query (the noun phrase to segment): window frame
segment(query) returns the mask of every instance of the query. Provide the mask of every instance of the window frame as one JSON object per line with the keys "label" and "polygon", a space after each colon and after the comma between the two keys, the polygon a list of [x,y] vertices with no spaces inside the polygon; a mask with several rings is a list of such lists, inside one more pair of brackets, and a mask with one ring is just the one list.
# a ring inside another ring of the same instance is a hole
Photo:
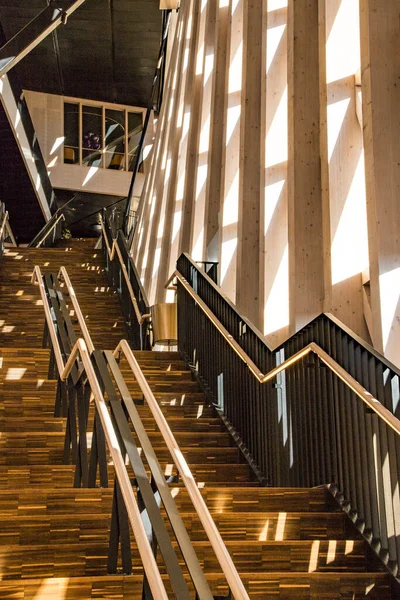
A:
{"label": "window frame", "polygon": [[[83,106],[87,107],[91,106],[102,109],[101,149],[99,151],[101,154],[101,164],[97,168],[101,168],[107,171],[112,170],[105,166],[106,162],[106,110],[109,109],[119,111],[124,111],[124,123],[125,127],[124,144],[124,167],[120,172],[133,173],[128,170],[129,166],[129,150],[128,113],[141,114],[142,129],[143,127],[146,109],[141,107],[135,107],[124,105],[120,105],[76,98],[63,97],[62,124],[62,132],[64,140],[62,146],[63,151],[62,158],[62,164],[70,164],[70,166],[77,166],[91,168],[83,163]],[[79,160],[75,163],[68,163],[64,162],[65,134],[65,105],[73,104],[78,106],[78,124]],[[140,172],[144,172],[142,168],[139,167]],[[144,164],[142,160],[141,166]]]}

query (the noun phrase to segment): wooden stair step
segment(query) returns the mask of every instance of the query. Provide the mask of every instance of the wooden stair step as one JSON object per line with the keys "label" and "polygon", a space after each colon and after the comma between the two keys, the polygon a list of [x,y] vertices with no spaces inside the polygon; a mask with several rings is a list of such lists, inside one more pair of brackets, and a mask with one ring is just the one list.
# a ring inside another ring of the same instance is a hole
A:
{"label": "wooden stair step", "polygon": [[[224,540],[272,541],[295,540],[351,540],[362,538],[355,530],[351,530],[343,512],[339,512],[269,512],[259,513],[250,511],[246,514],[240,513],[221,513],[217,511],[211,511],[214,520]],[[207,538],[198,516],[195,512],[188,513],[182,512],[180,514],[191,539],[204,542]]]}
{"label": "wooden stair step", "polygon": [[[210,486],[200,490],[210,511],[220,514],[233,513],[245,513],[292,512],[319,513],[323,512],[332,513],[327,502],[327,493],[325,488],[265,488],[260,487],[247,489],[238,487],[224,488]],[[82,506],[87,508],[88,503],[92,503],[91,509],[96,510],[100,502],[108,502],[111,507],[113,488],[93,488],[87,489],[67,488],[60,490],[37,488],[33,486],[29,488],[18,488],[14,490],[0,490],[0,511],[7,509],[9,515],[23,514],[22,510],[31,511],[24,514],[30,514],[36,510],[43,510],[43,505],[51,511],[59,511],[64,509],[65,505],[70,506],[72,511]],[[193,506],[185,489],[176,487],[175,501],[180,511],[187,513],[193,512]]]}
{"label": "wooden stair step", "polygon": [[1,490],[0,495],[0,514],[3,519],[15,516],[35,516],[35,514],[44,515],[64,515],[69,514],[73,515],[86,514],[90,511],[93,514],[109,514],[111,511],[113,492],[113,488],[92,488],[88,489],[66,488],[55,490],[51,487],[45,488],[30,487],[22,490]]}
{"label": "wooden stair step", "polygon": [[[280,512],[324,512],[330,510],[327,492],[324,487],[314,488],[268,488],[264,487],[250,488],[240,488],[234,486],[227,488],[209,486],[201,490],[203,496],[209,509],[220,514],[228,513],[267,512],[275,511]],[[179,510],[185,512],[191,512],[193,508],[189,497],[185,489],[179,489],[174,498]]]}
{"label": "wooden stair step", "polygon": [[[14,449],[26,449],[31,450],[50,449],[64,446],[64,437],[63,432],[35,431],[26,436],[25,432],[3,432],[0,438],[0,451],[6,450],[11,452]],[[205,450],[210,447],[230,447],[231,439],[227,432],[196,432],[178,431],[174,434],[179,445],[189,448],[197,448],[200,450]],[[153,446],[165,446],[164,440],[160,433],[155,431],[149,431],[148,436]],[[135,434],[133,434],[136,440],[138,445],[140,445]]]}
{"label": "wooden stair step", "polygon": [[[39,464],[19,467],[0,466],[0,489],[8,489],[14,486],[52,486],[56,488],[73,487],[75,469],[74,465],[57,465]],[[235,486],[240,485],[248,486],[257,485],[250,469],[247,464],[213,464],[209,466],[191,463],[190,467],[192,474],[200,487],[218,485],[222,486],[231,485]],[[163,473],[177,473],[176,466],[166,462],[160,462]],[[114,468],[109,464],[108,471],[111,486],[114,476]],[[170,485],[177,487],[177,483]]]}
{"label": "wooden stair step", "polygon": [[[354,540],[354,533],[348,532],[343,513],[293,513],[286,516],[284,528],[282,525],[282,518],[279,513],[253,513],[241,518],[239,512],[228,515],[213,514],[213,518],[224,540],[229,541],[275,541],[279,535],[280,540]],[[7,515],[4,519],[0,535],[0,545],[29,545],[55,543],[77,543],[81,541],[108,542],[111,515],[108,509],[101,515],[95,513],[54,515],[43,512],[35,511],[35,514],[11,516]],[[204,542],[208,539],[196,513],[180,513],[191,540]],[[336,543],[331,541],[329,548],[331,556],[336,549]],[[168,529],[173,532],[166,516],[165,516]],[[351,548],[349,543],[347,549]]]}
{"label": "wooden stair step", "polygon": [[[308,574],[292,573],[244,573],[240,574],[252,600],[265,600],[269,598],[279,600],[382,600],[388,598],[390,583],[387,575],[380,573],[321,573],[317,572]],[[105,600],[114,600],[118,598],[133,600],[142,600],[143,573],[133,575],[118,575],[41,579],[8,580],[0,582],[0,599],[22,598],[26,600],[89,600],[101,598]],[[225,578],[219,573],[208,573],[206,577],[210,584],[212,594],[226,595],[228,590]],[[167,591],[171,593],[167,577],[163,576]]]}
{"label": "wooden stair step", "polygon": [[[66,418],[56,418],[51,415],[50,416],[32,417],[0,417],[0,432],[11,433],[16,432],[23,433],[26,435],[31,432],[35,433],[47,431],[48,432],[65,432],[66,426]],[[7,414],[7,410],[3,412]]]}
{"label": "wooden stair step", "polygon": [[[0,454],[0,465],[10,465],[17,466],[23,464],[31,465],[40,464],[50,464],[61,465],[63,461],[63,436],[60,434],[51,434],[62,436],[57,444],[46,447],[39,445],[35,447],[23,447],[18,448],[2,447]],[[238,448],[221,446],[219,447],[202,448],[198,447],[181,447],[182,452],[189,464],[194,463],[198,464],[207,462],[227,464],[241,462],[240,454]],[[159,446],[156,453],[159,461],[172,461],[169,453],[165,446]]]}
{"label": "wooden stair step", "polygon": [[[277,571],[306,572],[314,571],[325,572],[339,571],[366,572],[364,541],[343,541],[327,540],[301,541],[297,540],[281,542],[226,541],[225,544],[239,571],[248,571],[250,566],[253,573]],[[71,576],[97,575],[107,572],[108,542],[97,542],[82,539],[80,543],[31,545],[16,545],[0,546],[0,559],[2,563],[2,579],[15,578]],[[205,572],[220,572],[220,567],[212,548],[208,542],[192,542],[200,563]],[[133,571],[143,568],[135,542],[131,541],[131,547]],[[160,570],[165,573],[163,560],[159,552],[157,559]],[[334,546],[335,551],[329,550]]]}
{"label": "wooden stair step", "polygon": [[[24,432],[25,434],[29,432],[65,432],[66,422],[66,418],[58,418],[51,415],[47,417],[0,417],[0,432]],[[178,418],[170,417],[169,424],[173,432],[209,432],[222,432],[222,425],[220,420],[215,418],[187,419],[183,417]],[[155,420],[151,417],[142,418],[142,423],[147,431],[158,432],[159,430]]]}

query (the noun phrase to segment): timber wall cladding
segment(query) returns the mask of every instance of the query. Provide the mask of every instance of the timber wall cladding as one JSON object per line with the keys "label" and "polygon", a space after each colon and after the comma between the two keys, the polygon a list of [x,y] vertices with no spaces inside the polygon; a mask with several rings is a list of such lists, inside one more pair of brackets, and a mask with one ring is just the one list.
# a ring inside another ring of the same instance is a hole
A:
{"label": "timber wall cladding", "polygon": [[[398,333],[395,327],[400,286],[390,299],[382,299],[382,275],[386,286],[385,255],[395,256],[388,268],[394,281],[400,280],[398,238],[400,220],[398,194],[399,167],[394,166],[399,155],[400,129],[398,112],[400,87],[390,83],[400,71],[399,54],[392,51],[399,28],[397,0],[377,4],[372,0],[186,0],[181,3],[166,84],[166,89],[151,159],[151,167],[142,194],[139,225],[133,244],[133,255],[151,303],[166,300],[164,284],[173,271],[178,255],[185,250],[196,260],[219,260],[220,284],[223,290],[262,331],[275,346],[323,310],[332,312],[365,340],[371,341],[393,361],[400,364]],[[383,132],[393,160],[389,169],[384,167],[385,151],[376,156],[383,144],[378,119],[385,120]],[[383,237],[382,217],[390,218],[389,239]],[[376,62],[368,60],[373,45],[379,45]],[[364,154],[369,165],[367,182],[365,177]],[[356,108],[363,101],[363,117]],[[386,60],[386,69],[380,69],[380,60]],[[363,311],[368,311],[368,329]],[[381,200],[377,214],[377,194]]]}

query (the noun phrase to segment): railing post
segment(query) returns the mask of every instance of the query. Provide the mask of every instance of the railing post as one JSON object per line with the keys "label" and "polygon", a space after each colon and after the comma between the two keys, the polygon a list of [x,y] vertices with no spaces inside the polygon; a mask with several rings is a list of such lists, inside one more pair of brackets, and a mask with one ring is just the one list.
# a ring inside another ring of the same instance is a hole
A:
{"label": "railing post", "polygon": [[128,517],[124,501],[122,497],[121,490],[117,478],[115,478],[114,487],[111,522],[107,568],[109,574],[117,573],[118,551],[119,543],[121,543],[121,554],[123,570],[124,574],[130,575],[132,572],[132,563],[130,543],[129,524]]}

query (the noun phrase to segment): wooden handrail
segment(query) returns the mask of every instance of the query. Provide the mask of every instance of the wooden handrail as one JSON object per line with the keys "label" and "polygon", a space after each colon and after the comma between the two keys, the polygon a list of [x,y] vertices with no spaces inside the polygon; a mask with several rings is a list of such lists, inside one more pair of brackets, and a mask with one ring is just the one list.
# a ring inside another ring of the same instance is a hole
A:
{"label": "wooden handrail", "polygon": [[65,217],[63,213],[61,213],[57,219],[55,221],[49,230],[39,241],[36,245],[37,248],[41,246],[41,245],[53,230],[61,219],[65,221]]}
{"label": "wooden handrail", "polygon": [[58,275],[58,279],[63,279],[66,285],[67,290],[72,302],[77,319],[84,339],[90,355],[91,355],[94,350],[94,346],[90,335],[84,318],[73,287],[66,269],[63,265],[59,271]]}
{"label": "wooden handrail", "polygon": [[32,283],[38,282],[48,328],[59,374],[61,380],[65,382],[70,374],[76,360],[80,357],[82,361],[101,422],[107,443],[121,490],[130,522],[150,587],[154,597],[161,600],[168,600],[168,596],[164,585],[144,527],[139,508],[133,492],[130,480],[103,394],[90,359],[90,354],[84,339],[78,338],[65,365],[62,356],[55,327],[52,319],[44,287],[43,279],[39,266],[35,266],[32,278]]}
{"label": "wooden handrail", "polygon": [[229,586],[236,600],[249,600],[249,596],[242,582],[234,564],[217,528],[206,504],[198,488],[195,480],[185,459],[167,422],[131,349],[126,340],[121,340],[113,353],[115,357],[121,352],[125,356],[151,411],[180,475],[207,535],[223,571]]}
{"label": "wooden handrail", "polygon": [[31,284],[38,282],[41,299],[45,314],[45,317],[53,348],[54,355],[60,377],[64,370],[64,364],[60,347],[57,335],[51,314],[47,298],[42,275],[40,268],[37,264],[34,268],[31,280]]}
{"label": "wooden handrail", "polygon": [[110,261],[114,260],[114,256],[116,251],[124,276],[124,277],[134,309],[137,321],[141,326],[145,321],[145,320],[151,316],[150,313],[145,314],[141,314],[127,271],[126,266],[124,262],[118,245],[116,240],[114,238],[111,249],[107,236],[107,235],[102,217],[99,215],[100,219],[100,223],[104,240],[105,240],[107,251]]}
{"label": "wooden handrail", "polygon": [[317,344],[312,342],[299,351],[284,362],[264,375],[243,349],[189,284],[185,278],[176,270],[169,282],[175,277],[183,287],[196,302],[200,308],[207,317],[259,382],[263,384],[271,380],[278,374],[303,358],[311,352],[317,355],[357,396],[400,436],[400,421],[371,394]]}

